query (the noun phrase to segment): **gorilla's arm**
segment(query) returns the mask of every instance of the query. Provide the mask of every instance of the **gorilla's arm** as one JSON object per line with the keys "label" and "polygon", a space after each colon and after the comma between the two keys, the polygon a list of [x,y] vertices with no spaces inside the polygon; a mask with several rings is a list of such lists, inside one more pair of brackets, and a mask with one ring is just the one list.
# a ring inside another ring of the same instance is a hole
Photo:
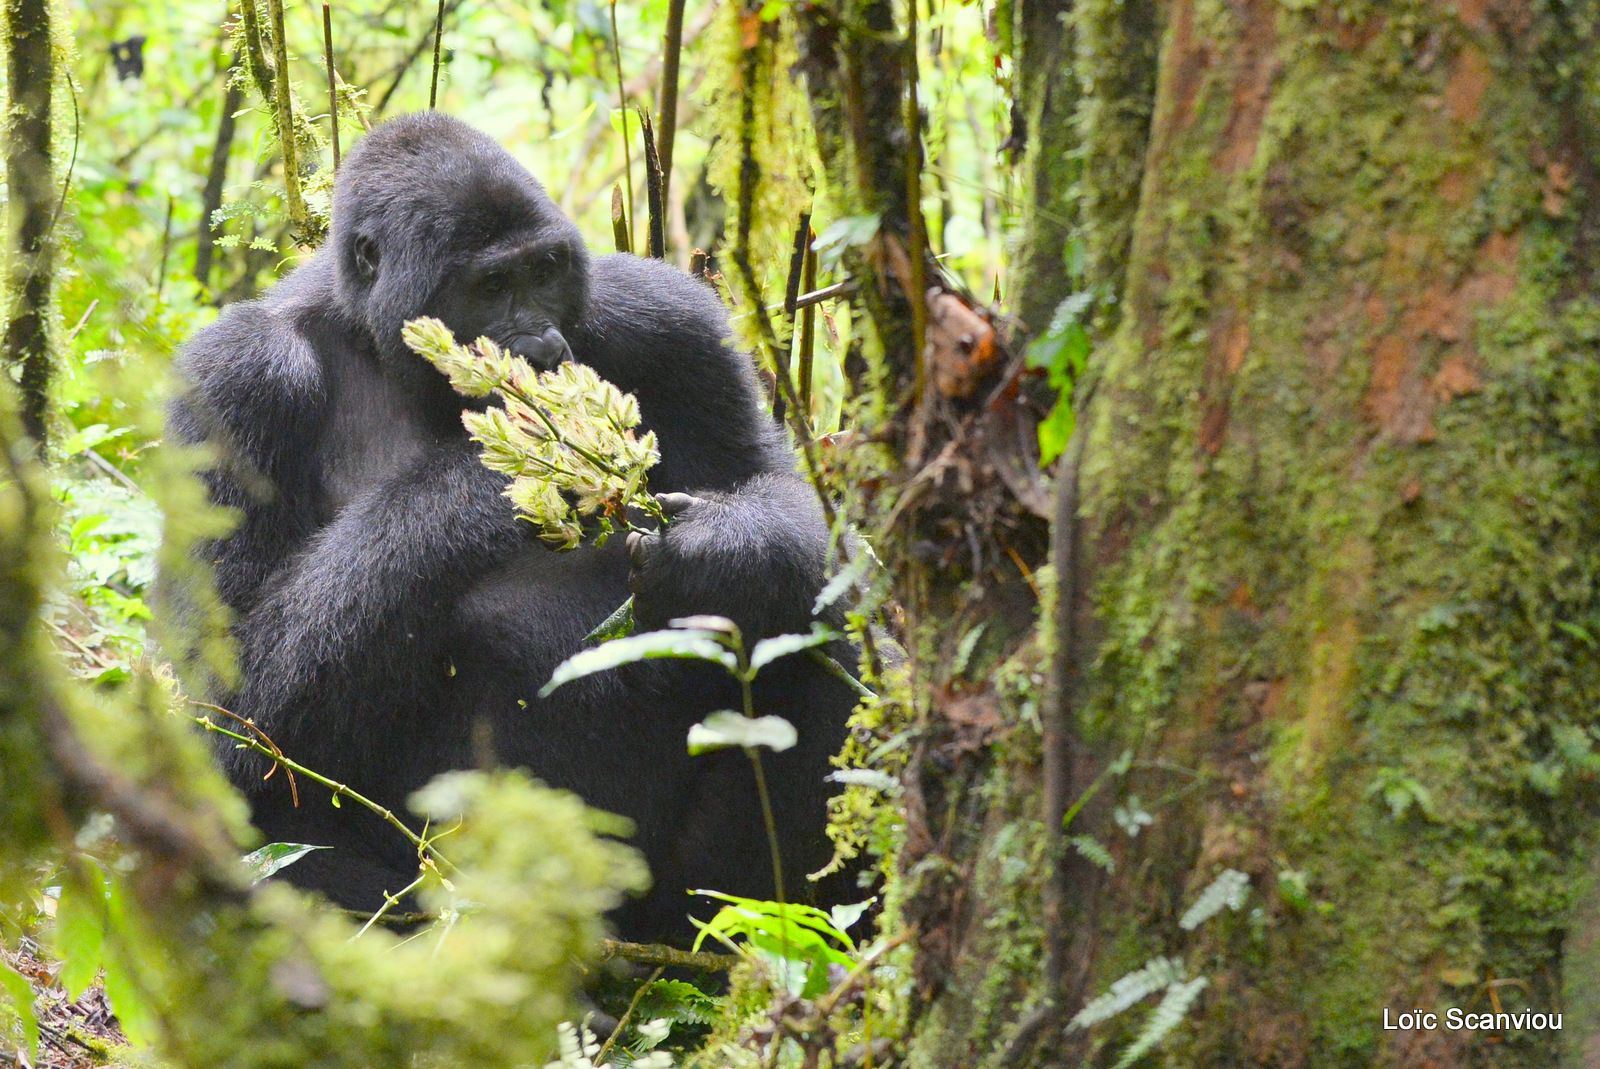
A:
{"label": "gorilla's arm", "polygon": [[324,771],[339,768],[351,752],[365,752],[359,737],[387,730],[385,717],[371,715],[366,696],[406,690],[404,681],[440,667],[433,663],[433,638],[458,598],[489,567],[529,541],[530,526],[518,522],[502,493],[506,479],[481,465],[476,444],[464,438],[439,445],[412,466],[368,488],[346,505],[273,580],[259,605],[239,627],[243,675],[250,683],[235,699],[237,713],[252,717],[285,751]]}
{"label": "gorilla's arm", "polygon": [[[212,445],[218,460],[205,475],[215,503],[240,509],[243,521],[229,536],[201,549],[213,561],[219,593],[235,613],[244,689],[221,696],[238,715],[252,718],[287,751],[320,767],[307,747],[331,748],[344,730],[382,722],[351,711],[377,675],[399,676],[418,669],[413,646],[431,631],[425,622],[498,555],[530,537],[501,495],[506,480],[481,465],[476,446],[463,436],[425,449],[417,463],[367,487],[335,513],[323,486],[331,395],[328,362],[352,357],[339,343],[340,327],[306,311],[317,300],[319,265],[315,260],[287,279],[264,301],[235,306],[190,342],[179,368],[188,390],[172,411],[172,426],[180,441]],[[229,749],[225,762],[245,761],[246,754]]]}
{"label": "gorilla's arm", "polygon": [[230,307],[218,321],[193,336],[179,361],[178,372],[184,391],[171,407],[169,426],[182,445],[209,444],[216,454],[214,464],[202,473],[214,504],[240,511],[242,520],[229,536],[200,548],[214,565],[218,593],[233,611],[246,615],[255,604],[263,583],[317,528],[313,501],[317,476],[314,463],[328,399],[320,364],[308,340],[269,302],[251,302]]}
{"label": "gorilla's arm", "polygon": [[809,629],[811,604],[823,584],[829,534],[812,489],[795,473],[793,454],[785,436],[764,409],[750,357],[733,346],[725,310],[711,288],[658,261],[615,255],[595,259],[590,311],[571,339],[576,356],[640,400],[644,423],[659,435],[663,460],[650,474],[650,488],[658,493],[687,493],[696,498],[674,518],[665,535],[633,541],[635,616],[641,630],[659,627],[674,616],[710,612],[734,619],[750,643],[760,637]]}

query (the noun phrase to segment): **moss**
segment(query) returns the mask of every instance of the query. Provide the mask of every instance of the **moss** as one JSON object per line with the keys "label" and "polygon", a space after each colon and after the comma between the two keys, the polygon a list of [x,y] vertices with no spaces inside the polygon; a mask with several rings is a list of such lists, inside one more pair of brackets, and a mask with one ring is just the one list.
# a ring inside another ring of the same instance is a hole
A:
{"label": "moss", "polygon": [[[1154,122],[1119,329],[1096,359],[1102,384],[1090,413],[1083,514],[1093,549],[1101,643],[1085,730],[1213,777],[1204,806],[1166,809],[1119,881],[1098,972],[1106,982],[1160,950],[1221,970],[1205,1014],[1182,1047],[1195,1064],[1369,1065],[1400,1057],[1378,1026],[1382,1006],[1470,1003],[1488,977],[1517,980],[1498,994],[1507,1005],[1558,1008],[1562,936],[1581,870],[1578,849],[1596,798],[1587,755],[1600,723],[1600,397],[1595,306],[1583,292],[1578,241],[1598,207],[1559,179],[1573,137],[1552,88],[1563,76],[1519,61],[1503,40],[1421,4],[1333,11],[1196,2],[1174,4],[1165,26]],[[1263,907],[1258,939],[1247,925],[1196,940],[1174,931],[1172,895],[1219,861],[1250,872]],[[1477,1065],[1553,1065],[1550,1035],[1460,1038]],[[1293,907],[1274,893],[1280,869],[1306,873],[1312,909]],[[1553,16],[1535,14],[1518,41],[1549,40]],[[1126,785],[1149,800],[1163,781],[1147,772]],[[1306,1023],[1298,1040],[1280,1034],[1285,1019]]]}

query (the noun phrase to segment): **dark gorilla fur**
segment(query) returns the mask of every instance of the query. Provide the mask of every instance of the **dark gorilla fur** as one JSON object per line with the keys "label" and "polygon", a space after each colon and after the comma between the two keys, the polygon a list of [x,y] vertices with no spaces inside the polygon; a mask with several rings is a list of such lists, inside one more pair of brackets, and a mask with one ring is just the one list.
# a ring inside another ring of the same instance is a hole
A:
{"label": "dark gorilla fur", "polygon": [[[255,723],[288,755],[396,810],[435,774],[492,760],[577,792],[592,805],[630,817],[653,874],[654,891],[620,909],[613,920],[627,938],[682,936],[693,887],[768,898],[774,890],[753,775],[742,752],[689,758],[686,729],[711,710],[738,707],[738,692],[717,668],[657,659],[570,683],[543,700],[536,693],[588,632],[633,592],[641,631],[693,612],[731,616],[748,639],[806,629],[823,574],[829,534],[780,430],[763,410],[749,357],[730,346],[725,310],[711,289],[661,261],[590,253],[538,183],[493,140],[447,116],[427,112],[382,124],[346,158],[337,180],[331,241],[260,300],[234,306],[192,339],[179,363],[188,390],[173,411],[177,439],[212,443],[221,460],[206,474],[214,501],[242,511],[242,526],[207,548],[221,596],[235,614],[242,682],[216,699]],[[436,314],[465,342],[485,333],[544,367],[571,355],[638,399],[645,427],[658,433],[662,460],[649,474],[652,491],[694,495],[665,535],[559,553],[543,547],[501,494],[506,480],[485,469],[459,421],[465,401],[400,341],[403,321]],[[364,809],[330,806],[327,793],[300,778],[300,806],[257,757],[224,744],[217,752],[267,840],[329,845],[284,872],[350,908],[372,910],[416,873],[414,848]],[[787,657],[762,672],[757,705],[796,724],[800,745],[766,761],[792,895],[805,894],[802,875],[827,860],[825,778],[854,699],[851,689],[804,657]]]}

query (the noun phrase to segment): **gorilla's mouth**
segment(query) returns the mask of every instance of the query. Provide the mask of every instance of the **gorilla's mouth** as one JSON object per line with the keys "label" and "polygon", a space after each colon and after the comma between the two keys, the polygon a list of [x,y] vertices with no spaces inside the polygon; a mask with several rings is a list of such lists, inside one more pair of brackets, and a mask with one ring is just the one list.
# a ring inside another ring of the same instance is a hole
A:
{"label": "gorilla's mouth", "polygon": [[501,345],[508,351],[526,360],[536,369],[542,371],[551,370],[572,357],[570,348],[561,333],[553,327],[538,333],[517,333],[505,338]]}

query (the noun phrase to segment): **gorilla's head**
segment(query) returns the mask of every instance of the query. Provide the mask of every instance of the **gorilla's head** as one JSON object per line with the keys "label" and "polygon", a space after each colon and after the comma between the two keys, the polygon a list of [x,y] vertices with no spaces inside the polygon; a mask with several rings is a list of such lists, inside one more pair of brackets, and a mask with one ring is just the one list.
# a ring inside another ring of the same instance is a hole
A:
{"label": "gorilla's head", "polygon": [[331,239],[337,260],[340,299],[346,312],[366,324],[385,360],[415,362],[399,338],[403,321],[427,314],[443,320],[463,343],[487,335],[542,369],[554,366],[570,354],[564,335],[582,313],[588,294],[588,255],[580,235],[527,170],[487,135],[437,111],[388,120],[359,142],[341,166],[335,188]]}

